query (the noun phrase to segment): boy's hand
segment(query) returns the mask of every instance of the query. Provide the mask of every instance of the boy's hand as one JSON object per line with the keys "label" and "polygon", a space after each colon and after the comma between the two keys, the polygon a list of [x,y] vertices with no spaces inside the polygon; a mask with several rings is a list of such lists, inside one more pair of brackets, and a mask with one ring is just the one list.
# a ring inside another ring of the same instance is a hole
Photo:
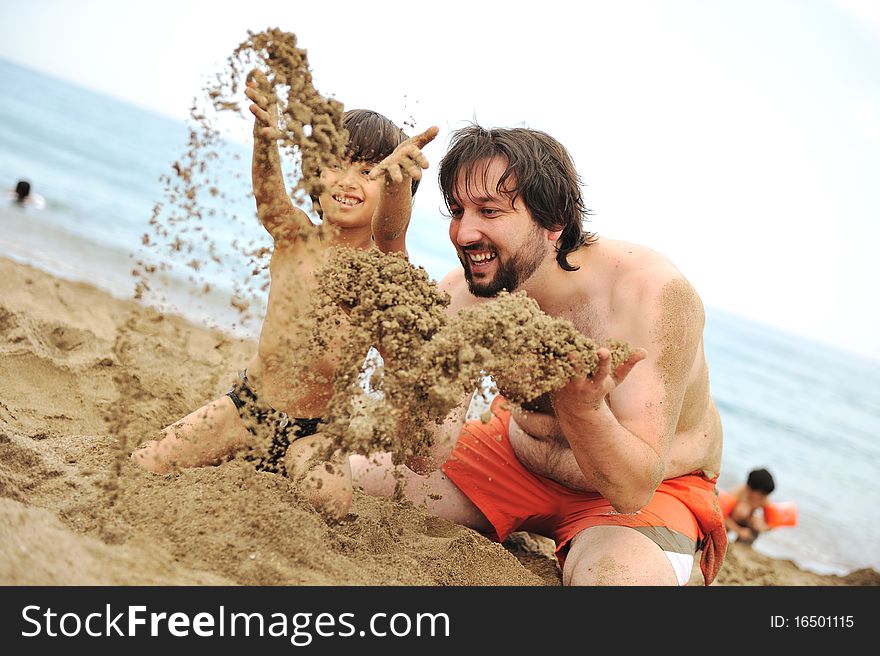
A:
{"label": "boy's hand", "polygon": [[277,98],[265,74],[258,69],[254,69],[248,76],[246,83],[245,95],[254,102],[248,107],[255,117],[254,136],[272,140],[279,140],[283,136],[278,127],[278,103]]}
{"label": "boy's hand", "polygon": [[371,170],[369,178],[373,180],[385,178],[387,184],[401,184],[405,178],[420,180],[422,175],[422,170],[429,167],[428,161],[420,150],[435,138],[440,130],[437,126],[432,126],[422,133],[406,140],[397,146],[394,151]]}
{"label": "boy's hand", "polygon": [[252,168],[252,180],[258,219],[276,242],[282,239],[286,241],[294,240],[299,228],[313,227],[307,216],[293,205],[287,191],[282,170],[277,142],[284,136],[279,127],[278,99],[270,82],[262,71],[255,69],[249,73],[246,83],[245,95],[254,102],[248,107],[255,117]]}
{"label": "boy's hand", "polygon": [[751,545],[755,541],[758,536],[758,532],[749,527],[739,527],[736,532],[737,534],[737,542],[748,545]]}

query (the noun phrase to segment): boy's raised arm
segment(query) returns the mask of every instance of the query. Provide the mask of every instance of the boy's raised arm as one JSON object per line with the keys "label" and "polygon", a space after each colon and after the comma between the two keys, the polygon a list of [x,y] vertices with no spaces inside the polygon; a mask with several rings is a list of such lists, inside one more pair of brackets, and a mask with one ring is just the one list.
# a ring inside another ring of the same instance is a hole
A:
{"label": "boy's raised arm", "polygon": [[281,138],[282,134],[278,127],[277,99],[264,73],[255,69],[248,77],[245,94],[254,103],[248,108],[255,117],[252,169],[252,181],[259,219],[268,232],[277,239],[286,223],[294,228],[312,225],[307,215],[293,204],[285,186],[277,142]]}
{"label": "boy's raised arm", "polygon": [[397,251],[406,253],[405,236],[412,212],[412,181],[421,179],[423,169],[428,169],[428,162],[420,150],[435,138],[440,130],[435,125],[426,131],[403,142],[370,172],[370,178],[384,180],[378,205],[372,219],[372,233],[377,247],[383,252]]}

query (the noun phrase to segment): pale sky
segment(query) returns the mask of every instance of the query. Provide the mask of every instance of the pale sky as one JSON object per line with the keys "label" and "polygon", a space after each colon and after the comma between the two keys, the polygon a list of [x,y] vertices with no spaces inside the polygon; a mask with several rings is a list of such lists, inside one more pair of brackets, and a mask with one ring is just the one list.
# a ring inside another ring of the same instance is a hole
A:
{"label": "pale sky", "polygon": [[[759,0],[635,2],[478,1],[285,2],[37,0],[0,0],[0,57],[173,117],[184,118],[192,98],[248,31],[276,27],[296,33],[301,46],[307,48],[317,88],[350,106],[374,108],[400,123],[414,119],[418,130],[439,124],[441,135],[425,151],[432,164],[440,160],[451,130],[475,118],[487,127],[527,126],[549,132],[569,148],[584,181],[594,229],[602,235],[641,243],[667,254],[695,286],[706,304],[880,359],[880,307],[874,287],[880,280],[880,192],[880,0]],[[417,196],[418,208],[431,215],[441,203],[433,168]],[[438,239],[446,239],[444,224],[438,222]]]}

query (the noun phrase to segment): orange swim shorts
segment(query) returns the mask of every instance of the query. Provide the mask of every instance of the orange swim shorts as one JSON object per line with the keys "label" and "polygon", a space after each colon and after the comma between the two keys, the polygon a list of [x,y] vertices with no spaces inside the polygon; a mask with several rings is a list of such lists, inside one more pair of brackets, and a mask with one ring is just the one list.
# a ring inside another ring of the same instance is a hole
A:
{"label": "orange swim shorts", "polygon": [[582,530],[596,526],[625,526],[641,532],[661,547],[675,567],[675,555],[681,554],[692,563],[695,552],[702,549],[701,568],[707,586],[715,578],[727,547],[727,538],[723,518],[718,505],[714,479],[709,479],[700,472],[663,481],[648,504],[635,514],[619,514],[599,493],[577,491],[529,471],[518,460],[509,441],[508,431],[510,414],[507,402],[499,395],[492,403],[492,418],[490,422],[472,421],[465,424],[455,447],[442,470],[482,512],[493,526],[495,539],[502,541],[513,531],[527,531],[547,536],[556,542],[556,554],[562,564],[570,542]]}

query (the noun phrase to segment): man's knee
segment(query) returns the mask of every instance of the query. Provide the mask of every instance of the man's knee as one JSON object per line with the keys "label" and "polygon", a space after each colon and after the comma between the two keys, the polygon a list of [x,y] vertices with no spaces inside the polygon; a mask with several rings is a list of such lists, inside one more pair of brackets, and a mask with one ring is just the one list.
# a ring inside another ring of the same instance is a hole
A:
{"label": "man's knee", "polygon": [[572,540],[563,571],[563,584],[568,585],[598,586],[607,585],[679,585],[671,564],[659,546],[643,534],[629,527],[615,526],[599,526],[583,530]]}

